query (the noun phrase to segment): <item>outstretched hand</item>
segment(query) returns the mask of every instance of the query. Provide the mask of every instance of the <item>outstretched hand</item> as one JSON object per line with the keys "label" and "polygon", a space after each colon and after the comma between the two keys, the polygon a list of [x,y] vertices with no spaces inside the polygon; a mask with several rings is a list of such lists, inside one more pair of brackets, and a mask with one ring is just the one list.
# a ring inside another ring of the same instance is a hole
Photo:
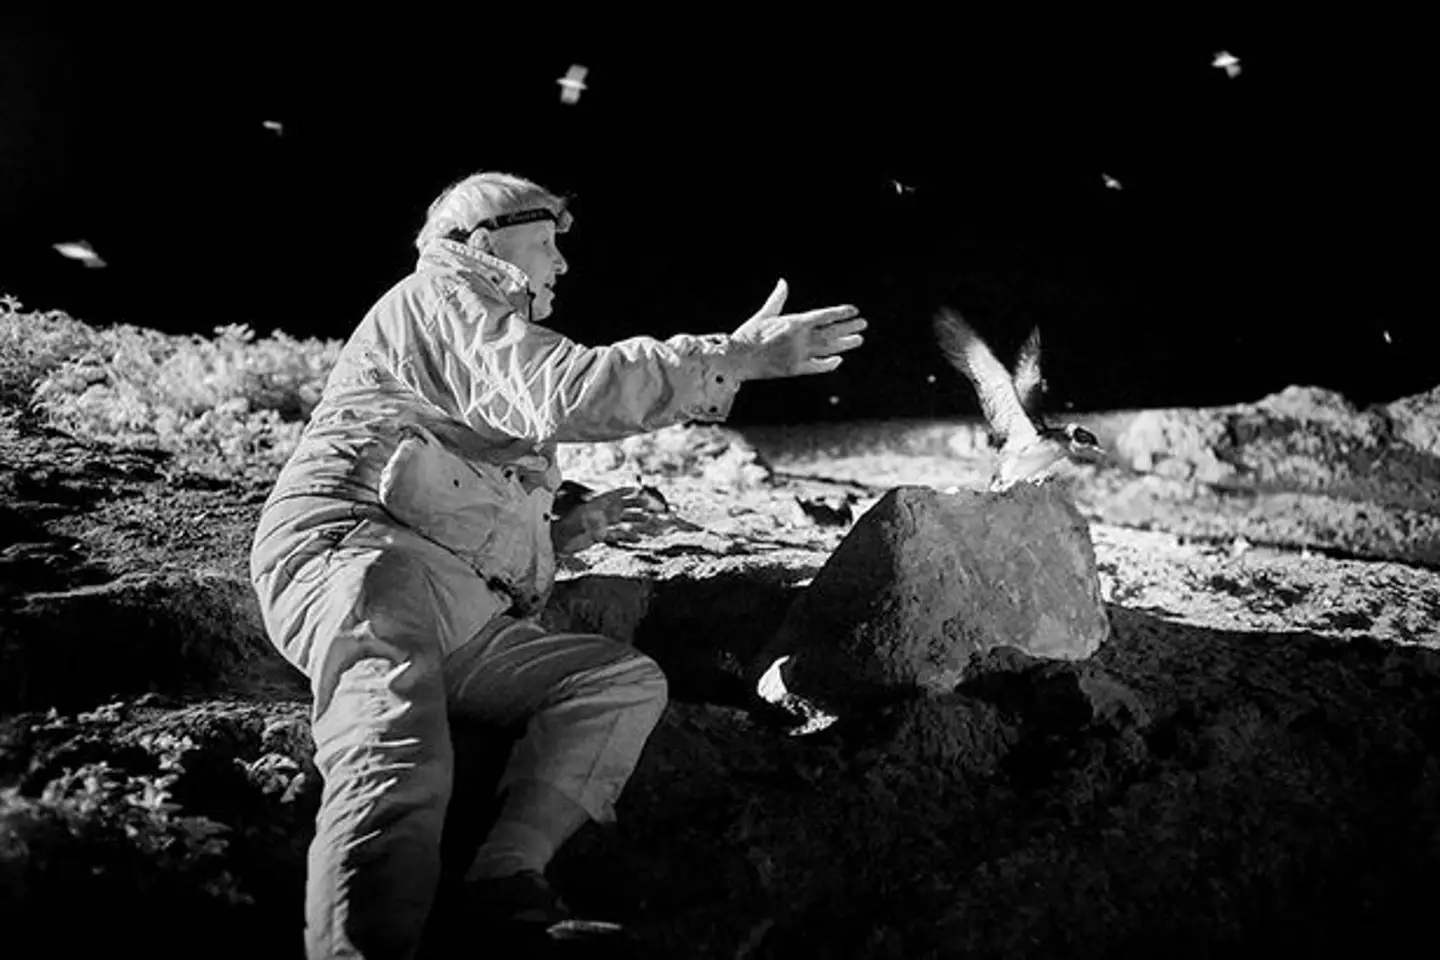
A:
{"label": "outstretched hand", "polygon": [[789,291],[783,278],[760,310],[732,334],[731,339],[748,347],[747,379],[766,379],[825,373],[835,370],[842,362],[841,354],[860,346],[863,342],[860,332],[868,327],[857,308],[851,305],[824,308],[796,314],[780,314]]}
{"label": "outstretched hand", "polygon": [[552,541],[558,553],[575,553],[601,542],[609,543],[638,540],[641,536],[628,525],[644,522],[656,513],[654,498],[640,488],[622,487],[598,495],[573,505],[552,524]]}

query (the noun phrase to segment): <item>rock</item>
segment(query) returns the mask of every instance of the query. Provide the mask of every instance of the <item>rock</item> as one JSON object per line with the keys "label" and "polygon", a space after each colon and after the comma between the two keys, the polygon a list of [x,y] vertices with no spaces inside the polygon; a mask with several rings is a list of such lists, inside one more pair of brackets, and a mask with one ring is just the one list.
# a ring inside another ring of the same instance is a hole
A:
{"label": "rock", "polygon": [[1072,660],[1091,656],[1109,635],[1087,523],[1059,489],[1025,485],[1000,495],[964,491],[948,496],[923,487],[895,488],[862,517],[792,607],[775,638],[751,667],[757,678],[779,657],[789,654],[783,680],[789,693],[838,708],[854,701],[889,698],[918,688],[942,694],[962,682],[975,655],[1008,645],[1036,658]]}
{"label": "rock", "polygon": [[1395,509],[1440,513],[1440,493],[1429,480],[1440,468],[1435,451],[1434,411],[1437,391],[1398,400],[1388,406],[1357,410],[1341,393],[1316,387],[1294,385],[1254,402],[1206,409],[1147,410],[1134,414],[1116,434],[1114,448],[1117,459],[1131,469],[1170,480],[1268,492],[1289,491],[1318,494]]}
{"label": "rock", "polygon": [[1321,424],[1336,431],[1350,433],[1364,430],[1366,418],[1358,414],[1353,404],[1341,393],[1316,386],[1291,385],[1278,392],[1268,395],[1253,405],[1255,411],[1279,418],[1286,418],[1307,423]]}
{"label": "rock", "polygon": [[1392,420],[1397,438],[1433,457],[1440,457],[1440,385],[1426,392],[1398,399],[1382,410]]}
{"label": "rock", "polygon": [[1213,452],[1225,437],[1223,419],[1211,410],[1155,409],[1138,412],[1115,437],[1114,448],[1118,460],[1134,470],[1179,480],[1193,480],[1204,483],[1220,483],[1232,479],[1236,471],[1233,466],[1221,461]]}

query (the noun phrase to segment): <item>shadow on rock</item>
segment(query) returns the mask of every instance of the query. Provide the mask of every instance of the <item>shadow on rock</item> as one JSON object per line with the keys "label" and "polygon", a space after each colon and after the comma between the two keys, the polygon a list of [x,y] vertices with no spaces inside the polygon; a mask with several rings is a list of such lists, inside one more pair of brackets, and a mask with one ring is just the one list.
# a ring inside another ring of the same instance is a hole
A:
{"label": "shadow on rock", "polygon": [[751,957],[1025,956],[1029,957],[1202,956],[1275,950],[1331,957],[1424,942],[1429,905],[1440,890],[1440,655],[1368,641],[1342,643],[1304,634],[1248,634],[1191,627],[1112,607],[1113,638],[1095,658],[1067,664],[996,654],[957,691],[897,704],[806,738],[787,738],[741,710],[679,703],[667,713],[621,803],[617,826],[583,832],[554,868],[574,902],[626,919],[669,957],[732,957],[746,943]]}
{"label": "shadow on rock", "polygon": [[583,576],[559,584],[543,621],[552,629],[596,632],[630,644],[655,659],[667,674],[672,700],[741,705],[752,700],[744,669],[779,627],[802,587],[797,585],[812,572],[776,567],[698,576],[677,576],[658,583],[639,577]]}

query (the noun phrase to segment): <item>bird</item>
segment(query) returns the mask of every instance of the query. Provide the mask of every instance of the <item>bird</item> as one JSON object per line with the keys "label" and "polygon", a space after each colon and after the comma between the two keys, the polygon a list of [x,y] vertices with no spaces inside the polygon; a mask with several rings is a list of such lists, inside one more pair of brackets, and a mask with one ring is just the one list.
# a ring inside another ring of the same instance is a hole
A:
{"label": "bird", "polygon": [[816,497],[808,498],[797,495],[794,498],[802,513],[818,526],[847,526],[854,522],[853,506],[858,500],[858,496],[851,491],[840,497]]}
{"label": "bird", "polygon": [[103,268],[107,266],[106,262],[100,258],[88,242],[83,240],[53,244],[53,248],[62,255],[68,258],[82,261],[87,268]]}
{"label": "bird", "polygon": [[1107,174],[1102,173],[1103,182],[1107,188],[1118,190],[1122,190],[1123,188],[1120,182]]}
{"label": "bird", "polygon": [[262,126],[266,129],[270,130],[278,136],[283,136],[283,125],[280,121],[267,120],[262,122]]}
{"label": "bird", "polygon": [[560,78],[556,81],[562,87],[561,96],[561,101],[566,104],[574,104],[578,102],[581,92],[587,88],[584,80],[588,73],[588,68],[577,64],[571,66],[564,77]]}
{"label": "bird", "polygon": [[1053,427],[1045,424],[1040,415],[1040,401],[1047,385],[1041,373],[1039,329],[1032,329],[1017,358],[1013,376],[999,362],[981,338],[954,311],[942,310],[935,319],[935,330],[943,356],[975,386],[987,424],[1000,449],[999,461],[989,483],[990,492],[1003,492],[1022,482],[1039,485],[1063,472],[1068,462],[1099,463],[1109,459],[1093,433],[1075,424]]}
{"label": "bird", "polygon": [[1033,418],[1038,415],[1041,397],[1048,391],[1048,383],[1042,375],[1040,364],[1040,354],[1041,348],[1039,327],[1032,329],[1018,352],[1013,372],[1012,382],[1017,395],[1025,412]]}
{"label": "bird", "polygon": [[914,187],[903,183],[895,179],[890,179],[888,182],[897,195],[904,195],[914,193],[915,189]]}
{"label": "bird", "polygon": [[1211,65],[1217,68],[1223,68],[1229,77],[1233,79],[1241,73],[1241,68],[1239,59],[1231,54],[1223,50],[1216,53]]}

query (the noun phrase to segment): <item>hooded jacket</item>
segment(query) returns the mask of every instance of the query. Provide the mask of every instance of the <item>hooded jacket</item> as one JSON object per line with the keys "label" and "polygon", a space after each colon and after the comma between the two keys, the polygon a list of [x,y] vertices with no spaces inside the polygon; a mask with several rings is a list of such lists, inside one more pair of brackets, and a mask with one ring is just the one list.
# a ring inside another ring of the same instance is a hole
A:
{"label": "hooded jacket", "polygon": [[540,607],[553,584],[555,564],[549,526],[554,494],[561,480],[556,464],[556,443],[612,440],[686,421],[721,422],[728,416],[744,372],[744,355],[729,335],[677,335],[664,341],[640,336],[606,346],[586,347],[529,320],[528,278],[517,267],[454,240],[438,239],[424,247],[414,271],[378,298],[344,346],[305,429],[265,505],[266,516],[288,498],[305,497],[378,505],[391,520],[460,556],[496,593],[496,611],[529,615]]}

